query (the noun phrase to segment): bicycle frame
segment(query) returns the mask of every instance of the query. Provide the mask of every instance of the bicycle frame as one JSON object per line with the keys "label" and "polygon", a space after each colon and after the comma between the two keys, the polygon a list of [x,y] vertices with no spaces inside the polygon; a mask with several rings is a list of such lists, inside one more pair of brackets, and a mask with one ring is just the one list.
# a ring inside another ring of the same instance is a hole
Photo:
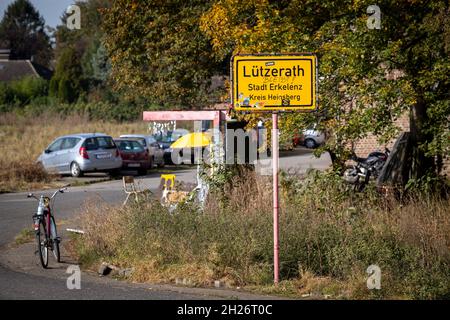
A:
{"label": "bicycle frame", "polygon": [[38,198],[32,194],[28,194],[28,198],[33,198],[39,201],[37,213],[32,217],[39,219],[38,221],[34,221],[34,228],[36,232],[39,228],[39,224],[40,219],[45,219],[45,223],[47,227],[46,230],[46,235],[48,239],[51,239],[51,221],[53,205],[52,201],[58,193],[62,193],[68,188],[66,187],[59,189],[53,193],[51,197],[47,197],[42,195]]}
{"label": "bicycle frame", "polygon": [[40,262],[45,270],[48,266],[48,253],[50,249],[59,264],[60,261],[60,245],[59,247],[60,239],[57,233],[56,223],[53,214],[53,207],[54,201],[52,201],[58,193],[63,193],[68,187],[64,187],[54,192],[51,197],[40,195],[39,198],[31,193],[26,197],[35,199],[39,201],[37,212],[32,216],[37,243]]}

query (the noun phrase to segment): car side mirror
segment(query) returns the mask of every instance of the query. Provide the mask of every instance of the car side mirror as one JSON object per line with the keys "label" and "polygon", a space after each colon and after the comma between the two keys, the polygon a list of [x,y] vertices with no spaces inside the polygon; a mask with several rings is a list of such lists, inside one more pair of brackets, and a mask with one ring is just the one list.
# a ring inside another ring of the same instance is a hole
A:
{"label": "car side mirror", "polygon": [[51,150],[47,149],[43,152],[45,152],[47,154],[51,153]]}

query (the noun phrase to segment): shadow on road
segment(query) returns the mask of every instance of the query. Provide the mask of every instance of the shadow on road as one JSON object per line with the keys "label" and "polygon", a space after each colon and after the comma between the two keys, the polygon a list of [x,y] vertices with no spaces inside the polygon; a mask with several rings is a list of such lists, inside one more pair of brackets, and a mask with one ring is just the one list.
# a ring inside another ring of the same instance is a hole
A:
{"label": "shadow on road", "polygon": [[279,154],[280,158],[290,157],[294,157],[308,155],[313,155],[313,149],[309,149],[304,147],[297,147],[290,151],[280,151]]}

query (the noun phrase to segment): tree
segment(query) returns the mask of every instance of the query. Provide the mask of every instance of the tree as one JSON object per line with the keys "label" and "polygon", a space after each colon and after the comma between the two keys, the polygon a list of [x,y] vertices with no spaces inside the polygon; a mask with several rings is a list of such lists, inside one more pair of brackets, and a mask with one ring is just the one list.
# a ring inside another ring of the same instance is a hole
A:
{"label": "tree", "polygon": [[101,16],[99,10],[109,6],[110,0],[91,0],[87,1],[76,1],[75,4],[79,6],[82,16],[82,25],[80,30],[71,30],[66,27],[67,13],[64,13],[61,19],[63,23],[58,26],[55,33],[56,43],[55,53],[56,57],[56,70],[53,78],[50,84],[50,92],[62,101],[69,102],[75,101],[78,97],[90,92],[98,87],[104,87],[109,77],[109,61],[101,42],[103,35],[101,28]]}
{"label": "tree", "polygon": [[58,98],[62,102],[72,103],[77,99],[81,90],[82,82],[81,84],[82,72],[79,53],[74,48],[70,47],[66,47],[61,53],[57,63],[55,72],[50,82],[50,95]]}
{"label": "tree", "polygon": [[386,0],[377,2],[381,10],[381,29],[369,29],[367,10],[372,1],[332,1],[298,0],[286,1],[253,0],[242,2],[231,0],[217,0],[213,6],[201,19],[201,30],[208,35],[217,58],[222,59],[231,53],[292,52],[315,52],[319,59],[319,89],[320,113],[316,115],[294,115],[289,117],[303,123],[320,120],[320,125],[328,134],[329,138],[325,147],[330,153],[336,168],[341,168],[347,157],[351,143],[373,132],[385,141],[395,136],[397,131],[393,121],[405,111],[411,111],[410,124],[414,148],[410,176],[417,179],[429,173],[436,174],[435,156],[448,154],[450,150],[449,127],[450,105],[449,101],[450,83],[448,76],[450,69],[449,55],[450,43],[449,10],[448,1],[394,1]]}
{"label": "tree", "polygon": [[64,76],[59,80],[58,85],[58,99],[62,102],[73,102],[74,100],[74,89],[72,88],[72,84],[66,76]]}
{"label": "tree", "polygon": [[108,51],[111,60],[112,74],[116,89],[125,89],[130,96],[142,94],[160,105],[184,108],[204,106],[210,103],[209,98],[210,78],[222,67],[211,56],[211,46],[203,33],[199,30],[199,19],[210,7],[211,3],[199,0],[182,1],[178,0],[163,1],[156,0],[136,1],[119,0],[114,2],[111,8],[104,11],[105,46]]}
{"label": "tree", "polygon": [[16,59],[29,59],[33,58],[34,62],[44,66],[49,66],[52,55],[52,51],[50,39],[45,30],[45,23],[43,18],[28,0],[17,0],[9,5],[6,10],[3,18],[0,24],[0,41],[1,45],[10,48],[12,52],[12,57]]}

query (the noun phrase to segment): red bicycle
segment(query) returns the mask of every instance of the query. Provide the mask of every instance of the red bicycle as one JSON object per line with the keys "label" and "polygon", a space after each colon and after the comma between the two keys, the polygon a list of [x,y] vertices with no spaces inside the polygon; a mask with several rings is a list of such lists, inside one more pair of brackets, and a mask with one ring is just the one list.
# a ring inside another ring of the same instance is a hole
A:
{"label": "red bicycle", "polygon": [[39,253],[40,262],[43,267],[47,269],[48,263],[48,250],[52,251],[54,256],[58,263],[60,262],[60,249],[59,245],[61,241],[60,237],[58,237],[55,220],[53,214],[52,215],[54,201],[52,201],[58,193],[63,193],[68,188],[65,187],[56,191],[49,197],[42,195],[38,198],[32,193],[28,194],[27,198],[33,198],[39,201],[37,212],[33,216],[34,229],[35,231],[37,246],[37,251],[34,253]]}

